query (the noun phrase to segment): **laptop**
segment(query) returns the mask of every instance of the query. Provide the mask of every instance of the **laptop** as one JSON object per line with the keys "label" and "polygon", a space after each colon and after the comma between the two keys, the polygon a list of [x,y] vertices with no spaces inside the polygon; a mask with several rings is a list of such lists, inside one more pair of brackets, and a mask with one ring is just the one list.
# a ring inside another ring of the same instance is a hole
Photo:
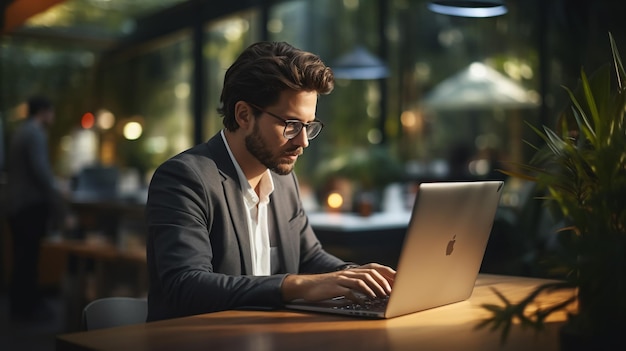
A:
{"label": "laptop", "polygon": [[482,261],[495,216],[503,186],[503,181],[478,181],[474,182],[441,182],[420,184],[418,190],[396,270],[396,275],[391,295],[383,300],[358,304],[344,297],[317,302],[309,302],[302,300],[295,300],[285,306],[290,309],[374,318],[390,318],[466,300],[471,296]]}

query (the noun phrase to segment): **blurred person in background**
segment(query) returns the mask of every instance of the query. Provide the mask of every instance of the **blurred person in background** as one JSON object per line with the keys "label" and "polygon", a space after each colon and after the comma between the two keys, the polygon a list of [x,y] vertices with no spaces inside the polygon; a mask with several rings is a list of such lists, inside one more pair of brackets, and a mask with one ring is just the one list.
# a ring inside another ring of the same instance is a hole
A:
{"label": "blurred person in background", "polygon": [[46,236],[53,209],[60,204],[60,195],[56,189],[54,177],[49,158],[47,129],[53,124],[55,116],[53,104],[46,97],[36,96],[28,100],[28,117],[14,130],[9,147],[8,160],[8,219],[12,238],[13,252],[12,250],[13,261],[9,295],[10,301],[10,313],[12,321],[33,321],[47,317],[50,313],[43,300],[38,284],[38,271],[41,240]]}

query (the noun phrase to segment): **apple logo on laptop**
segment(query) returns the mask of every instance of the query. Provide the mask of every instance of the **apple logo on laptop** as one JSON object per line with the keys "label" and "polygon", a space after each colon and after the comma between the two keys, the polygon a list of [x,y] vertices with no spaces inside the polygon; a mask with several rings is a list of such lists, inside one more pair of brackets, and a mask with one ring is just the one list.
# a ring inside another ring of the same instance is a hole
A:
{"label": "apple logo on laptop", "polygon": [[454,245],[456,240],[456,235],[454,235],[452,239],[448,242],[446,249],[446,254],[447,256],[451,255],[454,249]]}

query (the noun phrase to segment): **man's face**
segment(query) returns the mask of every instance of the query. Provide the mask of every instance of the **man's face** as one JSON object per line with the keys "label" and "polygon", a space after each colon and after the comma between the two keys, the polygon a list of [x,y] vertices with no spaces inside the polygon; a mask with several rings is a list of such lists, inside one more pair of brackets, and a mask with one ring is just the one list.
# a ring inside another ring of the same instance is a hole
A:
{"label": "man's face", "polygon": [[[281,175],[289,174],[292,170],[298,157],[308,145],[308,140],[304,128],[295,138],[288,140],[283,136],[284,124],[279,120],[264,112],[255,120],[252,132],[245,137],[245,142],[248,152],[267,168]],[[264,107],[264,110],[275,114],[285,119],[296,119],[305,123],[313,121],[315,117],[317,98],[316,92],[302,92],[284,91],[275,105]]]}

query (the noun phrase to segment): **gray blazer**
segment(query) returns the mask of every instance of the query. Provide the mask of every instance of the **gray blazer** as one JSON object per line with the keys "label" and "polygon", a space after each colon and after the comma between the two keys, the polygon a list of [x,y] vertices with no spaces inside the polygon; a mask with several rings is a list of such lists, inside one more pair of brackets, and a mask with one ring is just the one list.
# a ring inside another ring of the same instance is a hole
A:
{"label": "gray blazer", "polygon": [[268,213],[269,231],[276,241],[280,263],[279,274],[259,277],[251,275],[252,269],[250,243],[244,214],[246,210],[236,170],[229,156],[219,132],[206,143],[198,145],[164,162],[156,171],[150,184],[146,212],[148,228],[147,257],[150,285],[148,299],[148,321],[250,306],[277,307],[283,305],[280,287],[287,273],[320,273],[339,269],[347,263],[323,251],[310,225],[299,198],[298,184],[294,173],[283,176],[272,173],[275,189],[271,196]]}

